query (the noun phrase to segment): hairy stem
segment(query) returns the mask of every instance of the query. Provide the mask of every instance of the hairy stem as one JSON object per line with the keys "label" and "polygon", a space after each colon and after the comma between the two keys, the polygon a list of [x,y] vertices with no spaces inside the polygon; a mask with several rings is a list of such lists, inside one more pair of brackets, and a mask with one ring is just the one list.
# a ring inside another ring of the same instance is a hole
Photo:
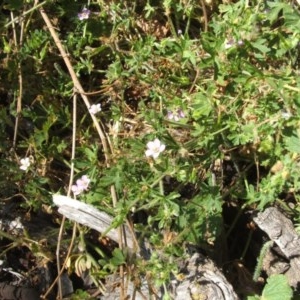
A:
{"label": "hairy stem", "polygon": [[259,256],[257,260],[257,264],[253,275],[253,280],[256,281],[257,281],[261,273],[263,265],[263,260],[266,255],[268,249],[272,246],[273,242],[274,241],[267,241],[263,246],[260,252]]}

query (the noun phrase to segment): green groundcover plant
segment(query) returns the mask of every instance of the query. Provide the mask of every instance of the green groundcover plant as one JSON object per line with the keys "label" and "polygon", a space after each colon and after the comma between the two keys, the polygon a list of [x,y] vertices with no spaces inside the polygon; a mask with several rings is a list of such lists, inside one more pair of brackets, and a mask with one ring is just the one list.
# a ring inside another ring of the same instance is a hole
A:
{"label": "green groundcover plant", "polygon": [[[15,0],[2,2],[0,18],[1,28],[0,141],[0,193],[3,203],[8,199],[18,198],[20,207],[28,213],[54,209],[52,199],[54,193],[67,194],[107,212],[114,217],[116,227],[130,220],[139,236],[151,244],[152,256],[148,262],[138,266],[140,273],[149,273],[157,285],[165,285],[176,271],[176,265],[172,258],[184,255],[187,244],[194,244],[211,253],[215,251],[219,243],[235,226],[234,216],[229,227],[224,220],[224,211],[228,206],[237,208],[236,219],[244,212],[262,209],[275,203],[290,211],[295,223],[299,222],[300,159],[300,96],[299,57],[300,18],[298,1],[196,1],[192,0],[90,1],[47,1]],[[126,251],[116,250],[107,258],[102,252],[100,261],[84,248],[78,255],[75,248],[67,266],[79,274],[87,269],[91,271],[96,282],[126,263]],[[269,289],[277,285],[270,278],[261,297],[255,295],[253,299],[275,299]],[[278,277],[278,283],[287,299],[291,298],[289,289],[283,279]],[[80,234],[77,243],[85,245],[84,236]],[[56,32],[56,41],[50,28]]]}

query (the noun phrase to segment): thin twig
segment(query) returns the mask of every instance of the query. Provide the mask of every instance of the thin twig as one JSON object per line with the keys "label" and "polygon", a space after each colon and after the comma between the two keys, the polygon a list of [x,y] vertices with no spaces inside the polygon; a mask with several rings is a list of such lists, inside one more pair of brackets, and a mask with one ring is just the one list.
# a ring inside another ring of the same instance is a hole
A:
{"label": "thin twig", "polygon": [[[53,27],[51,22],[48,16],[45,12],[43,8],[40,8],[39,11],[44,20],[49,31],[63,59],[68,70],[74,85],[74,91],[80,95],[89,111],[90,105],[89,100],[78,78],[70,61],[69,57],[64,48],[56,32]],[[105,134],[102,128],[103,126],[92,113],[89,113],[92,119],[95,127],[100,137],[102,144],[107,165],[109,166],[109,150]]]}
{"label": "thin twig", "polygon": [[0,198],[0,201],[9,201],[14,198],[17,197],[22,197],[26,202],[30,202],[29,201],[22,193],[19,193],[15,194],[9,197],[4,198]]}
{"label": "thin twig", "polygon": [[[71,187],[73,182],[74,172],[74,162],[75,158],[76,142],[76,135],[77,113],[77,95],[78,94],[74,93],[73,98],[73,115],[72,136],[72,145],[71,160],[71,164],[70,177],[68,191],[67,195],[70,196],[71,192]],[[59,275],[62,272],[63,268],[60,269],[60,248],[62,237],[62,231],[64,227],[65,219],[65,217],[63,217],[62,222],[60,227],[60,231],[58,237],[57,250],[56,248],[57,269]],[[58,293],[61,300],[62,298],[62,287],[60,277],[60,275],[57,277],[58,281]],[[76,230],[76,226],[73,229],[73,233],[74,235],[74,230]],[[66,263],[67,259],[67,257],[64,262],[64,264]],[[69,252],[71,251],[71,247],[69,247]],[[74,225],[76,225],[77,224],[75,222]]]}
{"label": "thin twig", "polygon": [[[17,47],[18,42],[17,41],[17,37],[16,30],[14,22],[12,27],[13,31],[13,37],[14,43]],[[14,19],[14,15],[12,11],[10,13],[11,19]]]}
{"label": "thin twig", "polygon": [[99,90],[91,92],[85,92],[82,94],[89,96],[97,95],[103,93],[103,89],[102,89],[100,90]]}
{"label": "thin twig", "polygon": [[58,274],[56,279],[58,280],[58,299],[62,299],[63,298],[62,293],[62,288],[61,277],[60,277],[62,269],[60,266],[60,250],[62,237],[64,228],[65,220],[66,219],[64,215],[61,222],[58,238],[56,250],[56,261]]}
{"label": "thin twig", "polygon": [[188,93],[190,93],[188,94],[192,93],[193,90],[199,77],[200,71],[197,67],[196,72],[196,74],[193,81]]}
{"label": "thin twig", "polygon": [[208,30],[208,17],[206,7],[205,2],[204,0],[200,0],[202,9],[203,10],[204,24],[204,32],[207,32]]}
{"label": "thin twig", "polygon": [[22,14],[22,15],[15,18],[12,18],[12,20],[4,26],[6,28],[10,26],[10,25],[14,26],[15,23],[19,22],[20,19],[24,18],[27,14],[31,13],[35,10],[41,7],[47,3],[49,1],[44,1],[39,4],[34,5],[33,7]]}
{"label": "thin twig", "polygon": [[73,226],[73,230],[71,240],[66,257],[62,266],[57,276],[48,289],[45,294],[40,297],[43,299],[48,299],[46,298],[51,291],[54,287],[57,282],[60,278],[68,262],[68,260],[70,256],[71,252],[73,248],[74,243],[76,236],[77,223],[74,222]]}
{"label": "thin twig", "polygon": [[[17,137],[19,125],[19,120],[22,108],[22,104],[23,84],[23,80],[22,73],[21,64],[22,63],[18,62],[18,71],[19,89],[17,97],[17,108],[15,122],[14,130],[13,143],[13,149],[15,149],[17,140]],[[24,28],[23,23],[23,21],[21,21],[21,26],[20,39],[18,43],[16,28],[14,23],[12,23],[13,34],[13,38],[17,54],[20,46],[22,46],[23,38],[23,34],[22,32]],[[14,16],[13,12],[11,12],[11,18],[13,21],[14,17]]]}
{"label": "thin twig", "polygon": [[[64,61],[73,82],[74,87],[74,91],[80,95],[84,102],[89,112],[90,105],[89,100],[79,80],[78,79],[73,67],[67,54],[56,32],[53,27],[51,22],[48,16],[45,12],[43,8],[39,9],[41,15],[44,20],[49,31]],[[104,127],[100,120],[98,121],[96,117],[90,112],[90,115],[93,121],[95,127],[98,133],[103,147],[103,151],[105,156],[106,166],[109,167],[110,165],[110,159],[109,154],[113,152],[113,150],[103,129]],[[114,208],[117,204],[117,195],[116,190],[114,184],[111,187],[111,194]],[[119,245],[122,250],[123,246],[123,240],[126,246],[126,236],[122,234],[122,228],[119,228]],[[120,271],[121,278],[123,278],[124,272],[121,266]],[[123,284],[121,284],[121,294],[123,294],[122,291]]]}
{"label": "thin twig", "polygon": [[[73,67],[70,61],[69,57],[64,48],[56,32],[53,27],[49,18],[43,8],[40,8],[39,10],[53,39],[54,39],[56,45],[63,59],[68,70],[74,85],[74,90],[80,95],[84,102],[88,110],[90,107],[89,100],[81,84],[78,79]],[[110,165],[110,159],[109,154],[113,152],[111,145],[108,141],[109,140],[103,129],[103,125],[101,121],[96,118],[90,111],[90,115],[93,121],[95,127],[99,135],[102,144],[106,162],[106,166],[109,167]],[[114,207],[116,206],[117,202],[117,194],[114,186],[112,184],[111,189],[111,194]],[[127,237],[120,237],[120,245],[122,248],[123,242],[123,238],[125,239]]]}
{"label": "thin twig", "polygon": [[74,172],[74,162],[75,158],[76,142],[76,133],[77,115],[77,95],[78,94],[74,93],[73,98],[73,116],[72,135],[72,141],[71,160],[71,166],[69,183],[67,195],[70,196],[71,192],[72,182],[73,184]]}

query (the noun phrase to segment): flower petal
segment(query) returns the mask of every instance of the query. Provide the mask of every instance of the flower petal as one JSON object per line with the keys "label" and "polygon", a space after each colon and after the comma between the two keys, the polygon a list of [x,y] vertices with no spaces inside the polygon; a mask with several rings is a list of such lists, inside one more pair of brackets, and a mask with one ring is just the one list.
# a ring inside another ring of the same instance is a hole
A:
{"label": "flower petal", "polygon": [[147,157],[152,156],[153,152],[153,151],[149,149],[145,151],[145,154]]}
{"label": "flower petal", "polygon": [[25,171],[29,168],[31,163],[30,164],[30,160],[29,157],[26,157],[20,160],[21,165],[20,168],[20,169]]}
{"label": "flower petal", "polygon": [[165,149],[165,145],[163,144],[161,144],[159,150],[161,152],[163,152]]}
{"label": "flower petal", "polygon": [[78,16],[79,20],[81,20],[88,19],[90,15],[91,11],[86,8],[84,8],[79,14],[78,12]]}
{"label": "flower petal", "polygon": [[156,149],[156,147],[159,148],[161,143],[159,139],[157,138],[153,141],[153,145]]}
{"label": "flower petal", "polygon": [[90,106],[89,111],[91,114],[95,114],[101,111],[101,105],[99,102],[98,104],[94,104]]}
{"label": "flower petal", "polygon": [[159,155],[159,154],[165,150],[165,145],[161,143],[161,141],[157,138],[154,139],[154,140],[147,143],[147,148],[148,148],[145,152],[145,154],[147,157],[152,156],[155,160]]}
{"label": "flower petal", "polygon": [[161,152],[154,152],[153,151],[152,156],[154,159],[158,158],[158,157],[160,153]]}
{"label": "flower petal", "polygon": [[72,185],[71,189],[74,194],[75,195],[79,195],[83,190],[79,187],[76,185]]}
{"label": "flower petal", "polygon": [[81,181],[82,179],[85,183],[89,184],[90,182],[90,180],[88,176],[87,175],[83,175],[81,178]]}
{"label": "flower petal", "polygon": [[147,143],[147,148],[152,150],[153,149],[155,145],[153,141],[151,141]]}

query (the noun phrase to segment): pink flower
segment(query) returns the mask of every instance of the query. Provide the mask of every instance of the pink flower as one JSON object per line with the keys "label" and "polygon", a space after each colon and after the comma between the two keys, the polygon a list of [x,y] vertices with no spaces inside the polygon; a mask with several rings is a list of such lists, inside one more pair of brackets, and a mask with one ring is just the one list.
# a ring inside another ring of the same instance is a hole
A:
{"label": "pink flower", "polygon": [[179,118],[185,118],[185,114],[183,110],[182,109],[178,109],[177,112],[178,119]]}
{"label": "pink flower", "polygon": [[78,12],[78,16],[79,20],[81,20],[88,19],[90,15],[91,11],[86,8],[84,8],[79,14]]}
{"label": "pink flower", "polygon": [[74,194],[74,195],[78,195],[85,191],[87,191],[89,186],[90,180],[88,176],[87,175],[83,175],[80,179],[77,180],[75,185],[72,185],[71,189]]}
{"label": "pink flower", "polygon": [[167,113],[167,118],[170,120],[175,120],[173,121],[177,122],[181,119],[185,117],[185,114],[182,109],[178,109],[175,111],[170,111],[170,109]]}
{"label": "pink flower", "polygon": [[178,121],[178,117],[176,116],[177,115],[172,112],[173,111],[168,111],[167,116],[168,119],[171,120]]}

